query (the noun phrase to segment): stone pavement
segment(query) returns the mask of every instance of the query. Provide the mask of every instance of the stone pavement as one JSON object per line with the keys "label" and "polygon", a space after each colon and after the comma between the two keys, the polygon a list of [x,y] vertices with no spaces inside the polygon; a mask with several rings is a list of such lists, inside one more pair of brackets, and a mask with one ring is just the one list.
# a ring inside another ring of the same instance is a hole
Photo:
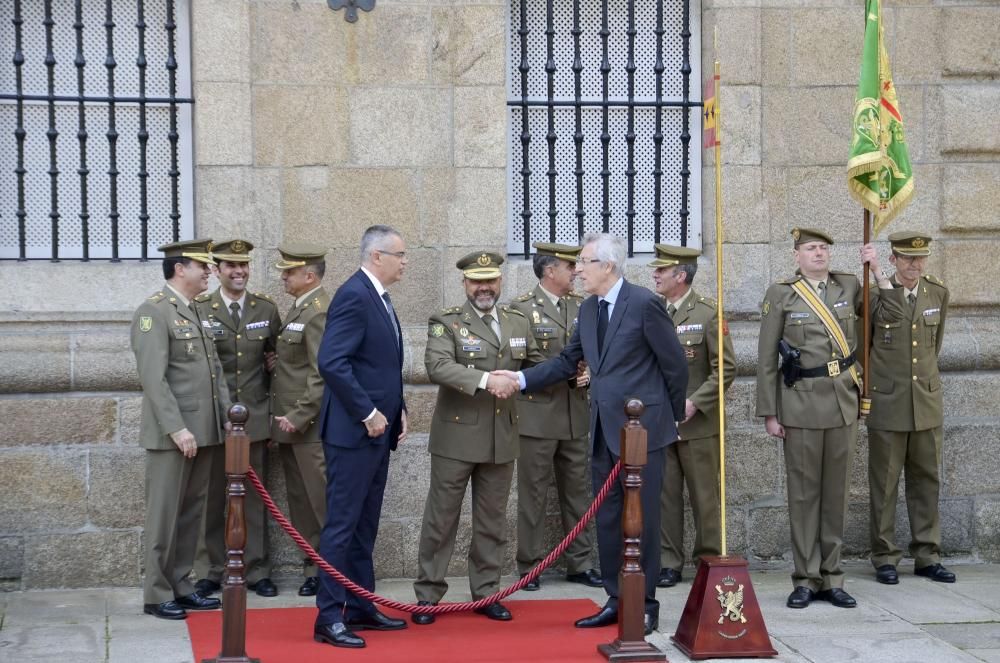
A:
{"label": "stone pavement", "polygon": [[[959,576],[955,585],[942,585],[912,575],[912,566],[900,566],[900,584],[892,588],[877,584],[870,564],[854,561],[847,566],[847,588],[859,601],[858,609],[840,609],[819,601],[803,611],[784,608],[784,602],[791,589],[787,569],[755,570],[751,575],[778,657],[774,660],[791,663],[842,663],[848,661],[880,663],[937,663],[986,661],[1000,663],[1000,565],[948,564]],[[160,620],[141,614],[141,592],[136,587],[86,590],[43,590],[0,594],[0,661],[14,663],[71,660],[75,663],[191,663],[193,659],[185,623]],[[668,641],[690,589],[693,569],[685,569],[685,582],[675,588],[658,590],[661,607],[661,630],[649,637],[674,662],[689,660]],[[588,597],[603,603],[603,591],[564,582],[560,575],[544,576],[542,591],[515,595],[517,599]],[[250,593],[249,607],[307,606],[313,601],[296,596],[297,579],[279,579],[281,596],[267,600]],[[410,602],[413,598],[410,579],[379,581],[378,590],[385,596]],[[466,578],[451,578],[449,600],[468,600]],[[604,661],[595,651],[594,662]]]}

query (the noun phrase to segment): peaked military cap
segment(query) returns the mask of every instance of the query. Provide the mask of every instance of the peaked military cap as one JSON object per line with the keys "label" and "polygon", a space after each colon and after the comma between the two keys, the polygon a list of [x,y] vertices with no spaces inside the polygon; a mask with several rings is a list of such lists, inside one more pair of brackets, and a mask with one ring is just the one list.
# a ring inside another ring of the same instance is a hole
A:
{"label": "peaked military cap", "polygon": [[207,264],[215,265],[216,263],[212,256],[212,239],[193,239],[170,243],[160,246],[157,250],[164,253],[164,258],[186,258]]}
{"label": "peaked military cap", "polygon": [[697,258],[701,255],[701,251],[691,248],[658,243],[654,245],[656,255],[654,260],[648,265],[655,268],[673,266],[681,264],[697,264]]}
{"label": "peaked military cap", "polygon": [[805,243],[818,241],[823,242],[829,245],[833,245],[834,241],[829,235],[819,230],[806,228],[799,228],[797,227],[792,229],[791,234],[795,247]]}
{"label": "peaked military cap", "polygon": [[327,250],[312,244],[300,243],[289,243],[278,247],[282,259],[274,265],[276,268],[282,270],[295,268],[311,264],[317,264],[324,261]]}
{"label": "peaked military cap", "polygon": [[240,263],[246,263],[250,262],[250,252],[255,248],[253,244],[245,240],[237,239],[226,240],[213,244],[212,251],[213,257],[218,261],[224,261]]}
{"label": "peaked military cap", "polygon": [[471,280],[491,280],[501,277],[501,272],[499,266],[504,262],[504,258],[496,253],[482,251],[484,252],[473,252],[463,257],[456,262],[456,267],[463,271],[464,276]]}
{"label": "peaked military cap", "polygon": [[930,236],[911,231],[902,231],[889,235],[888,237],[893,253],[909,257],[928,256],[930,253],[929,244],[932,238]]}
{"label": "peaked military cap", "polygon": [[564,260],[568,262],[575,263],[583,247],[556,243],[548,243],[536,242],[531,245],[536,249],[537,255],[550,256]]}

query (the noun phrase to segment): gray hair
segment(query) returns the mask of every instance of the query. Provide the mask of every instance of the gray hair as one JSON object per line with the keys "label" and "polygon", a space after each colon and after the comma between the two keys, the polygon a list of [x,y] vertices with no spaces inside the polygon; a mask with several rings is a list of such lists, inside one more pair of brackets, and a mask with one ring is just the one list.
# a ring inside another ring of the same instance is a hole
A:
{"label": "gray hair", "polygon": [[362,237],[360,246],[361,262],[364,263],[371,261],[373,252],[386,249],[389,241],[393,237],[401,237],[398,231],[387,225],[377,224],[369,227],[365,230]]}
{"label": "gray hair", "polygon": [[697,272],[697,265],[685,263],[676,265],[676,270],[685,274],[685,285],[691,285]]}
{"label": "gray hair", "polygon": [[595,259],[612,265],[613,273],[617,276],[623,276],[627,252],[625,243],[621,238],[605,233],[588,233],[584,238],[584,246],[594,245]]}

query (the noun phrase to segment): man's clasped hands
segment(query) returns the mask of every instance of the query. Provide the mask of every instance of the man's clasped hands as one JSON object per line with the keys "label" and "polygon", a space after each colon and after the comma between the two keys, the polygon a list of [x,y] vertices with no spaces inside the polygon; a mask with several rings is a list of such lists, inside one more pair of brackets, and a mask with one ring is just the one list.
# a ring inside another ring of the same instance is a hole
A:
{"label": "man's clasped hands", "polygon": [[[517,372],[506,370],[495,370],[490,373],[487,379],[486,389],[494,396],[503,399],[509,398],[520,390]],[[585,360],[578,363],[575,385],[577,389],[589,385],[589,371]]]}

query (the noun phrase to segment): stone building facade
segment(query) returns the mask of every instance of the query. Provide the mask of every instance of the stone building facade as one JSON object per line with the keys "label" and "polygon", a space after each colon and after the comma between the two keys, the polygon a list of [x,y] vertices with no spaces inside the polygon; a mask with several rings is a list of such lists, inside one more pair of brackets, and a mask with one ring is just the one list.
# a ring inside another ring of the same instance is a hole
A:
{"label": "stone building facade", "polygon": [[[422,361],[428,311],[463,301],[455,259],[474,249],[507,246],[508,204],[507,91],[508,3],[494,0],[385,0],[350,24],[322,0],[192,0],[189,4],[193,120],[194,224],[198,237],[246,237],[257,244],[251,285],[288,307],[274,263],[281,240],[308,239],[330,247],[326,285],[332,292],[357,266],[359,233],[371,223],[390,223],[408,242],[409,269],[392,294],[406,336],[406,389],[413,433],[392,460],[376,559],[380,577],[412,577],[430,464],[426,444],[436,387],[428,384]],[[701,21],[703,71],[711,68],[711,28],[718,25],[722,80],[726,299],[740,372],[728,403],[729,550],[761,563],[790,555],[781,447],[752,415],[758,306],[768,282],[791,271],[788,230],[797,225],[825,227],[837,241],[834,266],[859,271],[860,210],[848,196],[844,173],[860,53],[863,3],[858,0],[707,0],[691,4]],[[127,336],[131,311],[161,283],[159,262],[4,261],[0,263],[0,582],[4,589],[138,584],[142,571],[143,453],[136,444],[140,397]],[[1000,305],[993,252],[1000,252],[1000,133],[995,120],[1000,101],[1000,7],[990,1],[885,0],[886,36],[906,124],[917,187],[914,200],[891,229],[921,229],[936,238],[929,270],[943,279],[953,294],[942,359],[946,409],[941,502],[945,554],[962,559],[1000,561],[1000,467],[995,463],[1000,417]],[[868,547],[866,443],[863,432],[854,466],[846,542],[848,555],[865,556]],[[711,155],[706,155],[701,183],[704,255],[696,285],[703,293],[714,291],[714,197]],[[506,298],[525,292],[534,281],[529,263],[515,256],[504,265]],[[300,557],[283,535],[272,530],[279,567],[290,572]],[[629,264],[629,278],[650,286],[646,255]],[[464,573],[467,512],[450,572]],[[272,471],[270,486],[281,497],[281,475]],[[507,570],[513,571],[513,545],[507,546]],[[902,509],[899,538],[909,534]],[[511,537],[517,507],[510,501]]]}

